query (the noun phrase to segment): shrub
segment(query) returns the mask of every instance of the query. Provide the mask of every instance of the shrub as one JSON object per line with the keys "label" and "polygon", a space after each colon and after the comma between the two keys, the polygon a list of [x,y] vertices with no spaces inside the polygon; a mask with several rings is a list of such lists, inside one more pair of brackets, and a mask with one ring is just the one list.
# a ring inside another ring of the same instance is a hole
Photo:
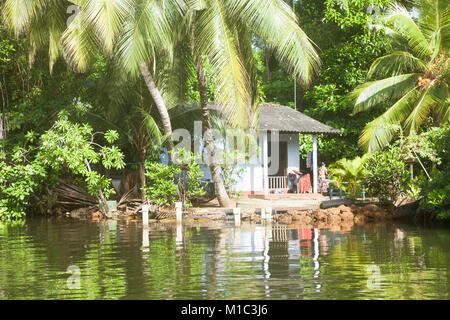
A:
{"label": "shrub", "polygon": [[421,185],[424,196],[420,203],[422,208],[432,213],[438,214],[437,217],[441,219],[450,219],[450,187],[449,183],[450,179],[450,156],[449,152],[450,148],[450,125],[446,125],[440,128],[434,128],[426,133],[433,144],[433,149],[435,150],[440,161],[440,165],[433,169],[431,173],[431,180],[427,179],[422,180]]}
{"label": "shrub", "polygon": [[166,206],[174,204],[178,190],[178,186],[175,183],[175,176],[181,172],[180,168],[173,165],[167,165],[156,163],[146,162],[145,166],[147,181],[147,185],[143,188],[148,199],[152,202],[160,206]]}
{"label": "shrub", "polygon": [[[66,113],[61,112],[55,124],[38,139],[36,134],[31,131],[26,134],[27,148],[16,145],[11,153],[0,152],[0,220],[16,220],[24,217],[32,199],[37,197],[44,186],[54,186],[58,181],[58,176],[66,169],[84,181],[90,194],[95,195],[101,199],[105,208],[106,198],[113,193],[113,189],[110,185],[110,179],[91,168],[91,164],[101,163],[107,169],[113,168],[119,169],[124,167],[123,154],[115,146],[101,146],[94,141],[94,134],[92,128],[85,124],[81,125],[70,122]],[[106,141],[111,145],[119,137],[115,131],[108,131],[104,136]],[[33,145],[34,140],[38,142]]]}
{"label": "shrub", "polygon": [[234,150],[230,151],[223,151],[221,154],[220,165],[222,172],[225,188],[228,194],[233,193],[232,189],[236,184],[242,177],[245,171],[245,168],[239,165],[249,162],[245,159],[249,155],[239,150]]}
{"label": "shrub", "polygon": [[401,160],[401,156],[396,148],[389,148],[382,151],[378,151],[371,154],[365,163],[366,175],[364,179],[364,183],[371,195],[379,198],[380,202],[385,203],[392,203],[397,200],[405,189],[405,184],[407,176],[406,171],[406,164]]}
{"label": "shrub", "polygon": [[448,170],[445,172],[441,172],[438,170],[433,170],[432,174],[433,178],[431,181],[426,181],[424,184],[423,189],[425,193],[425,197],[420,202],[421,207],[427,211],[432,213],[436,213],[438,218],[443,219],[450,219],[450,187],[449,183],[450,175]]}
{"label": "shrub", "polygon": [[152,202],[160,206],[166,206],[173,205],[177,199],[182,202],[184,206],[190,206],[192,197],[201,196],[206,194],[202,187],[201,180],[203,173],[200,167],[196,161],[196,157],[190,152],[183,149],[178,149],[174,154],[175,163],[168,165],[158,163],[146,162],[145,166],[146,170],[147,186],[143,188],[148,199]]}
{"label": "shrub", "polygon": [[100,173],[92,169],[92,164],[100,164],[107,169],[122,169],[126,166],[123,160],[124,155],[113,143],[118,140],[119,136],[117,132],[113,130],[109,130],[103,134],[104,138],[109,146],[102,146],[97,143],[94,138],[99,132],[94,133],[93,128],[87,124],[77,124],[69,121],[67,113],[61,112],[55,124],[41,137],[40,154],[45,160],[45,162],[52,166],[65,166],[74,174],[83,177],[85,183],[90,194],[97,197],[101,204],[101,210],[109,211],[106,201],[115,191],[111,185],[111,180]]}
{"label": "shrub", "polygon": [[337,187],[342,188],[344,192],[348,192],[350,198],[356,198],[360,194],[362,186],[362,182],[366,175],[366,170],[364,166],[367,156],[357,157],[352,160],[342,159],[338,161],[330,166],[330,176],[334,181]]}
{"label": "shrub", "polygon": [[24,217],[26,213],[26,209],[32,195],[34,193],[43,185],[46,177],[48,176],[46,167],[38,161],[26,164],[21,164],[9,161],[7,163],[4,158],[0,160],[0,220],[7,221],[11,221],[20,219]]}

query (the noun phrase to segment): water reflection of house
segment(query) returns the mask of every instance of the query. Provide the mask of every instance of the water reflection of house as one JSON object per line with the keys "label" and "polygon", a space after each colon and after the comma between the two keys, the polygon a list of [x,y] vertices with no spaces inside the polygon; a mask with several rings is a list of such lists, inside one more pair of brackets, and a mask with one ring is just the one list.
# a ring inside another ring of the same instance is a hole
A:
{"label": "water reflection of house", "polygon": [[300,248],[303,249],[301,255],[302,256],[312,256],[312,230],[309,228],[300,228],[298,229],[300,240]]}
{"label": "water reflection of house", "polygon": [[262,255],[262,262],[263,268],[271,277],[282,274],[299,275],[301,270],[301,257],[307,257],[318,258],[319,252],[319,230],[314,230],[310,228],[289,228],[285,225],[278,225],[274,224],[262,225],[244,223],[238,228],[227,228],[222,231],[219,237],[218,248],[219,253],[222,257],[227,255],[227,251],[231,249],[233,254],[231,259],[239,260],[246,256],[248,260],[256,261],[260,261]]}

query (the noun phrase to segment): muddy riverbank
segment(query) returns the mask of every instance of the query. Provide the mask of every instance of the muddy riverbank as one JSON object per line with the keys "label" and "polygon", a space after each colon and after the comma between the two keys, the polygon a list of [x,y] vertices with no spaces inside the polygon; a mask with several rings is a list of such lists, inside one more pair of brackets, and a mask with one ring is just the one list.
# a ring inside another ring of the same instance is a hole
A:
{"label": "muddy riverbank", "polygon": [[[372,203],[373,204],[346,205],[342,204],[335,207],[329,207],[325,209],[280,209],[278,208],[272,209],[272,222],[280,224],[297,224],[308,225],[316,227],[329,227],[342,225],[347,229],[355,225],[362,225],[370,223],[389,221],[397,219],[405,219],[404,209],[400,208],[380,206]],[[190,224],[196,222],[226,222],[234,219],[232,209],[220,208],[189,208],[183,212],[183,224]],[[79,219],[84,219],[98,221],[107,220],[101,212],[97,211],[93,208],[85,208],[66,213],[66,216]],[[160,222],[161,223],[176,223],[175,208],[163,208],[150,215],[150,223]],[[257,223],[261,222],[261,208],[253,208],[247,207],[241,209],[241,221],[249,221]],[[117,211],[114,216],[115,219],[123,219],[133,221],[139,221],[141,217],[139,210],[136,214],[125,214]],[[416,215],[408,215],[407,220],[423,219]]]}

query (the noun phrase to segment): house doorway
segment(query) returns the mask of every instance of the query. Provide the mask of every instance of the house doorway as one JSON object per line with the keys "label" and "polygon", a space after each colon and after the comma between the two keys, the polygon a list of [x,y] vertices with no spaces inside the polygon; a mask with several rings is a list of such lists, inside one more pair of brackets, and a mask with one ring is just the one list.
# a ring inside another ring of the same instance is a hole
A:
{"label": "house doorway", "polygon": [[[275,174],[273,171],[269,175],[269,189],[287,189],[287,178],[288,156],[288,145],[286,141],[280,141],[276,144],[272,144],[269,140],[268,145],[269,166],[278,170]],[[278,148],[278,157],[276,157],[277,151],[275,148]],[[277,158],[276,159],[272,158],[272,154]]]}

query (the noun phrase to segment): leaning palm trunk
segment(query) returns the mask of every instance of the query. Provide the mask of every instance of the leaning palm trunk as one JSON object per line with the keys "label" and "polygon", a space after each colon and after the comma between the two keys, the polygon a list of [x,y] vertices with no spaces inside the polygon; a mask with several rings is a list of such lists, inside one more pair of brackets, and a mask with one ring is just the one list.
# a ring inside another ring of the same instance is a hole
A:
{"label": "leaning palm trunk", "polygon": [[148,65],[143,62],[140,66],[140,71],[157,108],[161,117],[161,121],[163,126],[164,133],[168,138],[166,143],[168,148],[170,162],[173,162],[173,156],[170,151],[174,150],[174,145],[172,137],[172,128],[170,119],[168,111],[164,101],[158,88],[157,88],[152,76],[148,69]]}
{"label": "leaning palm trunk", "polygon": [[[204,132],[203,136],[208,153],[209,168],[211,172],[211,176],[214,182],[217,196],[220,206],[225,207],[230,207],[232,204],[225,188],[222,177],[220,173],[220,168],[217,162],[214,143],[211,128],[211,121],[208,106],[208,101],[206,80],[203,65],[202,58],[197,54],[195,54],[195,62],[196,66],[200,97],[200,104],[202,111],[202,121]],[[194,47],[195,45],[195,38],[194,40]]]}

